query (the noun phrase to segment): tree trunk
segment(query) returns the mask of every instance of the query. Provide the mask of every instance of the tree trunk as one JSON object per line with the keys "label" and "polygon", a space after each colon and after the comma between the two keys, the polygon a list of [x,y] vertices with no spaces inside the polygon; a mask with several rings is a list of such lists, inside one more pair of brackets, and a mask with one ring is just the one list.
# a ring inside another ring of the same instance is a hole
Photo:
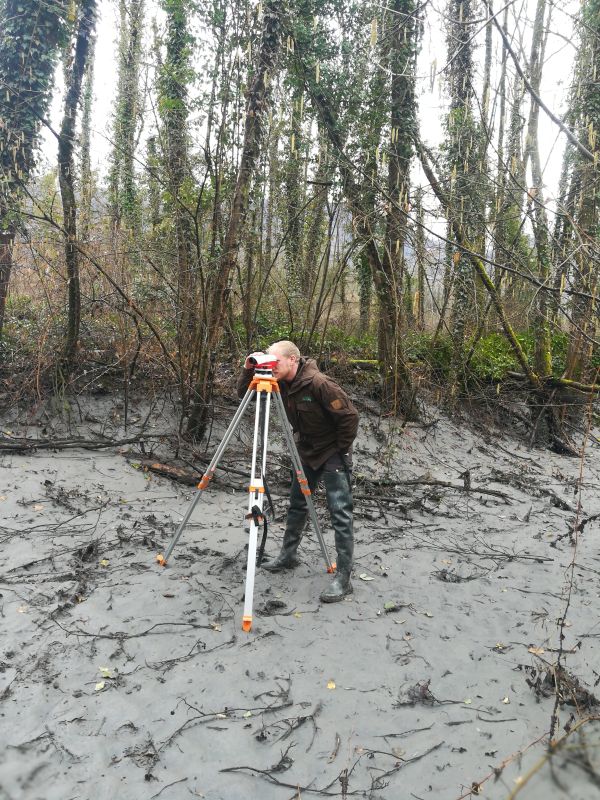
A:
{"label": "tree trunk", "polygon": [[4,0],[0,5],[0,156],[0,338],[2,333],[7,295],[11,273],[13,247],[17,229],[22,189],[27,183],[34,165],[34,150],[41,120],[45,118],[51,94],[56,58],[66,25],[67,3],[62,0],[48,0],[34,10],[20,0]]}
{"label": "tree trunk", "polygon": [[575,104],[580,132],[579,141],[587,143],[593,156],[591,161],[578,149],[576,154],[572,180],[577,183],[578,190],[574,212],[574,220],[578,246],[573,258],[574,270],[573,287],[576,293],[572,302],[572,319],[567,364],[564,377],[575,381],[590,382],[594,375],[590,365],[597,325],[597,304],[596,297],[598,289],[600,250],[598,243],[600,224],[600,174],[598,164],[600,153],[600,92],[597,77],[600,73],[600,11],[596,2],[587,0],[582,6],[581,46],[578,53],[577,73],[577,89]]}
{"label": "tree trunk", "polygon": [[[539,152],[538,137],[539,107],[536,103],[531,103],[527,134],[527,147],[532,176],[533,214],[532,222],[536,247],[537,271],[542,287],[536,292],[536,299],[534,325],[535,335],[535,369],[540,377],[544,378],[552,374],[552,352],[550,328],[548,316],[548,292],[551,274],[549,233],[543,188],[543,178]],[[546,0],[538,0],[532,39],[530,66],[530,81],[534,90],[539,93],[547,34],[543,32],[549,28],[549,19],[544,23]]]}
{"label": "tree trunk", "polygon": [[279,46],[282,16],[284,12],[283,3],[278,0],[269,0],[265,3],[262,38],[258,63],[248,94],[242,152],[229,222],[218,270],[211,286],[197,380],[188,423],[188,433],[196,438],[201,437],[205,430],[211,403],[216,353],[221,336],[229,292],[230,281],[236,264],[247,213],[250,187],[260,149],[264,116],[268,101],[267,81],[274,66]]}
{"label": "tree trunk", "polygon": [[[533,370],[508,318],[497,290],[489,276],[483,263],[467,238],[463,227],[458,219],[452,218],[452,229],[457,244],[461,249],[462,257],[467,258],[477,273],[489,295],[502,324],[504,331],[516,358],[527,377],[533,389],[542,392],[543,388],[538,375]],[[435,194],[443,208],[448,208],[450,201],[432,170],[422,145],[419,144],[418,150],[421,163],[427,178]]]}
{"label": "tree trunk", "polygon": [[163,125],[161,131],[164,151],[165,169],[165,183],[169,194],[168,207],[173,221],[171,247],[174,272],[178,361],[180,365],[180,396],[183,408],[187,406],[190,388],[191,372],[191,362],[195,356],[192,344],[195,338],[198,319],[195,252],[195,236],[192,211],[187,207],[184,193],[186,181],[190,174],[188,159],[188,83],[190,79],[190,58],[193,40],[189,31],[189,19],[190,9],[188,0],[163,0],[163,9],[166,15],[166,58],[159,68],[159,110]]}
{"label": "tree trunk", "polygon": [[2,337],[6,303],[12,267],[12,256],[14,244],[15,233],[14,229],[9,228],[8,230],[0,231],[0,343]]}
{"label": "tree trunk", "polygon": [[303,249],[304,239],[303,235],[304,205],[305,196],[302,165],[303,167],[305,145],[303,139],[302,113],[303,109],[303,94],[301,89],[296,87],[290,99],[291,110],[288,134],[289,138],[283,170],[285,205],[284,215],[286,234],[284,246],[285,250],[286,274],[291,297],[294,304],[302,297],[302,293],[307,291],[302,279]]}
{"label": "tree trunk", "polygon": [[[352,164],[345,154],[343,141],[336,118],[331,108],[329,99],[308,76],[308,72],[304,66],[304,80],[322,120],[324,127],[335,150],[339,155],[339,168],[342,178],[343,188],[353,219],[357,237],[363,244],[363,253],[369,265],[380,307],[381,322],[378,333],[380,353],[385,360],[380,363],[380,368],[388,389],[388,398],[397,405],[395,410],[413,414],[416,409],[403,358],[401,343],[396,337],[398,331],[397,318],[398,310],[394,302],[395,298],[390,292],[390,281],[378,250],[372,226],[373,215],[366,206],[359,184],[355,180]],[[407,400],[406,408],[402,408],[403,400]]]}
{"label": "tree trunk", "polygon": [[[476,121],[474,111],[475,102],[472,28],[474,20],[473,0],[449,0],[448,13],[450,20],[447,40],[450,59],[448,78],[450,98],[450,111],[447,119],[448,141],[448,166],[450,185],[448,214],[452,230],[459,226],[469,241],[477,248],[482,246],[487,194],[482,185],[481,140],[484,134],[483,125]],[[476,319],[480,284],[470,261],[457,247],[452,255],[454,271],[454,295],[450,321],[453,341],[452,371],[450,380],[452,385],[463,378],[466,338]]]}
{"label": "tree trunk", "polygon": [[79,266],[79,253],[77,241],[77,206],[75,196],[75,169],[74,156],[76,121],[83,79],[89,50],[90,40],[94,34],[96,10],[96,0],[83,0],[81,7],[72,65],[70,71],[66,73],[66,91],[63,116],[58,139],[58,155],[59,181],[63,211],[63,225],[65,241],[65,258],[68,288],[68,319],[63,354],[64,369],[67,373],[72,367],[79,337],[81,309]]}
{"label": "tree trunk", "polygon": [[383,407],[395,415],[400,413],[415,417],[414,395],[404,356],[403,340],[405,335],[406,321],[404,296],[405,286],[405,265],[404,248],[408,232],[407,213],[409,202],[409,173],[413,152],[412,144],[416,122],[416,107],[414,89],[417,29],[414,0],[394,0],[391,7],[392,12],[387,31],[387,55],[391,76],[390,99],[390,133],[388,183],[388,196],[394,200],[388,203],[384,257],[382,261],[384,292],[380,296],[379,360],[385,367],[383,371]]}
{"label": "tree trunk", "polygon": [[415,194],[415,211],[416,215],[415,246],[415,253],[417,277],[417,282],[416,319],[418,329],[422,332],[425,328],[425,290],[426,282],[425,278],[426,262],[423,197],[423,191],[420,187]]}
{"label": "tree trunk", "polygon": [[80,195],[80,240],[86,244],[89,240],[89,232],[91,217],[93,186],[93,180],[91,164],[91,122],[93,102],[95,38],[92,38],[89,44],[89,51],[85,70],[83,86],[83,102],[81,128],[80,182],[81,186]]}
{"label": "tree trunk", "polygon": [[135,157],[136,134],[139,110],[139,69],[141,54],[144,5],[144,0],[120,0],[119,68],[116,107],[114,122],[114,144],[111,160],[111,169],[109,175],[109,196],[111,221],[114,230],[118,230],[123,223],[134,235],[139,228],[139,207],[134,165]]}

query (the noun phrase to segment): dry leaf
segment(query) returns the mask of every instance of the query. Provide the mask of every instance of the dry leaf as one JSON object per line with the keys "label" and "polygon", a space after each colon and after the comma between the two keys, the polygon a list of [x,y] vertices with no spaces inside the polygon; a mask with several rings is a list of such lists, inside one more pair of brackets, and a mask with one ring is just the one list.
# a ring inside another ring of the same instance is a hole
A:
{"label": "dry leaf", "polygon": [[21,606],[17,608],[18,613],[26,613],[28,610],[28,606],[24,605]]}
{"label": "dry leaf", "polygon": [[105,567],[109,565],[109,561],[107,559],[103,559],[99,561],[100,566]]}
{"label": "dry leaf", "polygon": [[218,632],[220,632],[222,631],[222,627],[220,624],[216,623],[212,623],[211,625],[212,629]]}
{"label": "dry leaf", "polygon": [[248,710],[243,715],[244,718],[248,718],[252,716],[252,712]]}
{"label": "dry leaf", "polygon": [[296,618],[300,619],[302,616],[303,615],[299,612],[294,612],[293,616]]}
{"label": "dry leaf", "polygon": [[472,702],[472,700],[468,698],[464,700],[464,704],[470,705]]}
{"label": "dry leaf", "polygon": [[427,611],[423,613],[426,617],[433,618],[433,614],[431,612]]}
{"label": "dry leaf", "polygon": [[374,578],[370,576],[369,576],[365,573],[361,573],[359,576],[360,579],[364,581],[370,581],[374,580]]}
{"label": "dry leaf", "polygon": [[101,681],[95,684],[95,691],[100,691],[104,689],[105,687],[105,681]]}
{"label": "dry leaf", "polygon": [[108,678],[112,678],[113,676],[110,669],[106,667],[99,667],[99,670],[103,677]]}
{"label": "dry leaf", "polygon": [[535,655],[541,655],[545,652],[544,648],[532,646],[528,648],[528,652],[529,652]]}
{"label": "dry leaf", "polygon": [[37,504],[33,506],[33,510],[35,511],[39,511],[43,510],[44,506],[41,504]]}
{"label": "dry leaf", "polygon": [[0,496],[0,502],[5,501],[7,499],[6,496]]}
{"label": "dry leaf", "polygon": [[334,680],[329,680],[327,684],[327,689],[328,689],[332,690],[336,688],[336,685]]}

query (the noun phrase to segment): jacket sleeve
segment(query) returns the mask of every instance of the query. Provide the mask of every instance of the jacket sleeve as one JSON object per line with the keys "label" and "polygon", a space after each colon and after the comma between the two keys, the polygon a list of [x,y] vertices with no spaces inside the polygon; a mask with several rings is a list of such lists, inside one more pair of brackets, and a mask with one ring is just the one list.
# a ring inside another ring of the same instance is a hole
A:
{"label": "jacket sleeve", "polygon": [[358,412],[343,389],[336,383],[324,375],[321,380],[313,381],[313,390],[317,399],[333,421],[336,431],[338,450],[342,453],[348,452],[357,434],[359,417]]}
{"label": "jacket sleeve", "polygon": [[243,398],[254,375],[254,369],[248,369],[242,368],[242,371],[241,371],[237,381],[237,393],[239,398]]}

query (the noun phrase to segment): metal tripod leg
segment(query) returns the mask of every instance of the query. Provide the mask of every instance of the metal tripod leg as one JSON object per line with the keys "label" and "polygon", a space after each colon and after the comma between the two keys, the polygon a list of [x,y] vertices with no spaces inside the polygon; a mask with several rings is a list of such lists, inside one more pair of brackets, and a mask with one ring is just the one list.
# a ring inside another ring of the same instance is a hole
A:
{"label": "metal tripod leg", "polygon": [[[264,499],[264,482],[266,471],[267,448],[271,395],[270,391],[264,392],[265,399],[264,408],[262,403],[263,393],[260,389],[257,394],[251,472],[248,502],[248,516],[250,520],[250,527],[248,545],[247,564],[242,625],[242,629],[248,633],[252,627],[252,615],[256,562],[258,528],[256,516],[262,516]],[[260,420],[264,412],[263,435],[261,461],[259,471],[257,467],[257,459],[259,443]],[[252,513],[255,507],[259,509],[260,515]]]}
{"label": "metal tripod leg", "polygon": [[300,457],[290,428],[282,398],[278,392],[275,395],[276,403],[281,420],[282,426],[294,468],[295,474],[307,504],[310,519],[318,539],[322,554],[326,564],[328,573],[334,572],[335,568],[335,564],[331,562],[328,551],[318,520],[311,491],[303,469]]}
{"label": "metal tripod leg", "polygon": [[178,527],[176,532],[164,555],[160,554],[156,556],[157,562],[165,567],[173,550],[192,514],[196,505],[202,496],[202,492],[208,485],[213,476],[219,461],[226,447],[236,430],[252,398],[255,394],[255,391],[249,389],[240,404],[207,469],[198,485],[198,490],[195,496]]}

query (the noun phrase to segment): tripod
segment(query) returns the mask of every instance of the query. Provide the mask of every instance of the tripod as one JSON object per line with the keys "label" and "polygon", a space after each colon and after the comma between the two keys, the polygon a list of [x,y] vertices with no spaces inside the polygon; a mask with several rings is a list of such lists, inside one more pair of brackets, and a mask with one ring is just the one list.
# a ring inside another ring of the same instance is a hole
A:
{"label": "tripod", "polygon": [[[259,522],[263,519],[268,433],[271,401],[274,397],[297,481],[306,501],[310,520],[317,536],[328,574],[334,572],[336,566],[331,561],[319,524],[312,496],[287,417],[277,381],[273,376],[271,363],[255,367],[255,373],[246,393],[239,406],[205,473],[197,486],[198,491],[186,512],[173,538],[164,554],[157,555],[156,560],[160,565],[165,566],[200,498],[210,482],[226,447],[237,429],[250,402],[256,397],[255,419],[247,518],[250,522],[242,629],[247,632],[251,631],[258,531]],[[259,434],[262,429],[262,449],[259,448]]]}

